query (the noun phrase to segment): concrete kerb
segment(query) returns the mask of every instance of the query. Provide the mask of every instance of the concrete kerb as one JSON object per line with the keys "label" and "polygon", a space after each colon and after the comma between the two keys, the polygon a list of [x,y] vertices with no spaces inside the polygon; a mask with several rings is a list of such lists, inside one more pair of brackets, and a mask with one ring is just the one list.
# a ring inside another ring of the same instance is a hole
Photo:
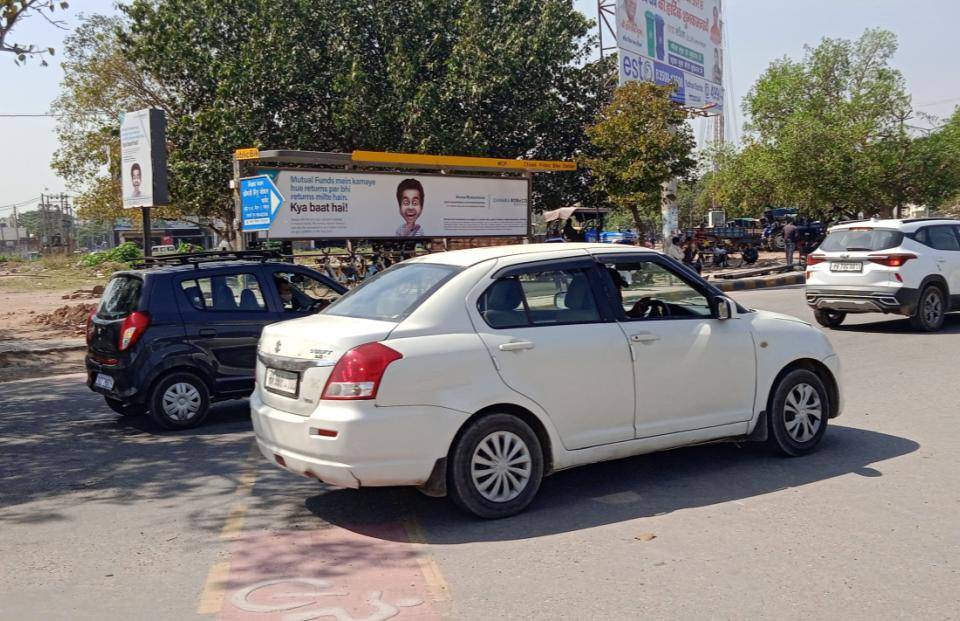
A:
{"label": "concrete kerb", "polygon": [[801,271],[786,275],[777,275],[765,277],[749,278],[737,280],[711,280],[711,284],[723,291],[734,291],[789,286],[803,284],[805,283],[805,275]]}

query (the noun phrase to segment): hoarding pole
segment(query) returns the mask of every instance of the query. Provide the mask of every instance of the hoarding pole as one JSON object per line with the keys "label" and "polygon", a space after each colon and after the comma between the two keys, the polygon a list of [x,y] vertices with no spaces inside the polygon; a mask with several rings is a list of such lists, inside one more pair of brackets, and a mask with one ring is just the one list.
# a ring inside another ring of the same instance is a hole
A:
{"label": "hoarding pole", "polygon": [[663,248],[665,249],[673,234],[673,224],[677,217],[677,211],[676,196],[678,185],[677,178],[673,178],[661,185],[661,205]]}
{"label": "hoarding pole", "polygon": [[144,256],[148,257],[152,256],[152,242],[151,238],[152,234],[151,228],[150,207],[142,207],[143,229],[143,246]]}
{"label": "hoarding pole", "polygon": [[240,161],[235,154],[233,158],[233,178],[234,222],[229,224],[234,230],[236,240],[233,245],[236,250],[247,250],[246,239],[242,225],[242,212],[240,190]]}

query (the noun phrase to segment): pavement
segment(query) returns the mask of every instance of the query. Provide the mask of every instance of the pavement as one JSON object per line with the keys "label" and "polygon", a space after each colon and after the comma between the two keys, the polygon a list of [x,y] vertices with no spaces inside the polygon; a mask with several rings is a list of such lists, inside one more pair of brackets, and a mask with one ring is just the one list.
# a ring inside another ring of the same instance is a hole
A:
{"label": "pavement", "polygon": [[[754,447],[731,445],[700,446],[584,467],[549,477],[528,512],[502,521],[479,521],[457,511],[447,500],[426,497],[411,489],[338,490],[280,471],[256,454],[245,402],[219,404],[202,429],[164,434],[145,418],[118,418],[84,387],[81,374],[0,384],[0,619],[336,619],[555,619],[718,618],[844,619],[957,618],[960,612],[960,427],[954,423],[960,388],[953,375],[960,339],[960,315],[952,315],[943,333],[920,334],[910,331],[907,320],[873,316],[851,317],[841,329],[828,332],[844,363],[845,413],[832,422],[820,451],[800,459],[781,458]],[[812,319],[800,287],[732,293],[740,303]]]}

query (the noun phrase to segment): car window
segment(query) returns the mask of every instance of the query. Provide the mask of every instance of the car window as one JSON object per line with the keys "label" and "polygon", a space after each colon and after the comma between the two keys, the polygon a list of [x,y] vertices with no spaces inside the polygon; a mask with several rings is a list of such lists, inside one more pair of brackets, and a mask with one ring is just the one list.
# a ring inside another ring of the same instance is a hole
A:
{"label": "car window", "polygon": [[960,250],[960,242],[952,226],[935,226],[927,228],[928,238],[928,242],[923,242],[937,250],[952,251],[956,251]]}
{"label": "car window", "polygon": [[391,267],[367,279],[360,285],[333,302],[323,313],[333,315],[398,322],[408,315],[458,272],[460,268],[447,265],[424,263],[403,263]]}
{"label": "car window", "polygon": [[539,270],[503,278],[496,281],[485,291],[478,302],[478,309],[488,325],[498,328],[599,322],[601,318],[586,270],[580,269]]}
{"label": "car window", "polygon": [[105,319],[124,317],[135,311],[138,305],[143,282],[140,278],[124,275],[114,277],[110,280],[102,296],[97,315]]}
{"label": "car window", "polygon": [[897,231],[868,228],[851,228],[831,231],[820,245],[818,249],[827,252],[866,251],[879,251],[894,248],[900,245],[903,239],[903,234]]}
{"label": "car window", "polygon": [[335,291],[321,281],[317,279],[298,272],[274,272],[273,277],[285,312],[301,312],[311,310],[323,310],[341,295]]}
{"label": "car window", "polygon": [[195,309],[205,311],[267,311],[259,281],[253,274],[245,273],[220,275],[190,280],[181,281],[181,288],[187,300]]}
{"label": "car window", "polygon": [[652,261],[604,261],[604,266],[614,291],[618,294],[617,302],[622,308],[626,319],[666,319],[711,317],[713,312],[708,298],[686,281],[660,264]]}

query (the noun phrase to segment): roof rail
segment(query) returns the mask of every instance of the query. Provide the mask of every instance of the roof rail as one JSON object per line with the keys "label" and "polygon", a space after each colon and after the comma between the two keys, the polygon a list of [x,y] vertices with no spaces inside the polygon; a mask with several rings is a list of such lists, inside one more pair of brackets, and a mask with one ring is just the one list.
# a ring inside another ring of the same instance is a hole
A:
{"label": "roof rail", "polygon": [[902,220],[903,223],[912,223],[930,221],[958,221],[958,218],[947,217],[934,217],[912,218]]}
{"label": "roof rail", "polygon": [[132,266],[137,269],[167,265],[193,265],[197,269],[201,263],[208,263],[224,261],[251,260],[258,260],[262,262],[272,259],[280,259],[284,257],[279,250],[224,250],[216,251],[163,255],[155,257],[146,257]]}

